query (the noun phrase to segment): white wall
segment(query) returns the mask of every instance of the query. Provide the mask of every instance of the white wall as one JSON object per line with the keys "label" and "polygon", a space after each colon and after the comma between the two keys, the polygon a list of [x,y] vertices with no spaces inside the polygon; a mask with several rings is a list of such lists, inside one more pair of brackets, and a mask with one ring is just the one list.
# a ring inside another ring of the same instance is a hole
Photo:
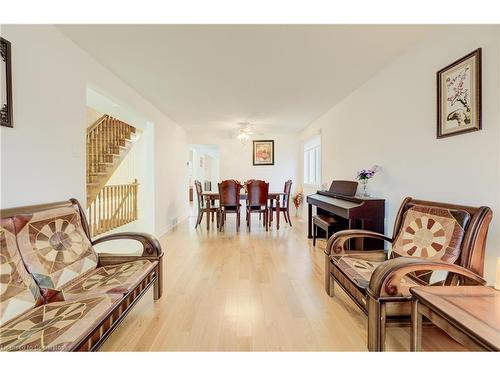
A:
{"label": "white wall", "polygon": [[[383,168],[369,183],[369,192],[387,200],[386,231],[391,233],[396,210],[404,196],[470,205],[487,205],[493,209],[495,218],[491,225],[487,248],[486,275],[490,283],[494,278],[494,264],[500,253],[500,231],[498,218],[500,214],[500,154],[499,107],[500,93],[499,78],[500,56],[499,45],[500,35],[498,26],[450,26],[418,43],[403,55],[306,128],[301,135],[302,140],[321,130],[322,136],[322,180],[327,181],[334,179],[354,179],[357,170],[377,164]],[[436,72],[443,67],[479,47],[483,48],[483,131],[436,140]]]}
{"label": "white wall", "polygon": [[253,139],[274,140],[275,163],[274,166],[252,166],[252,139],[244,143],[225,134],[202,133],[198,132],[196,133],[189,133],[189,143],[217,145],[219,147],[220,163],[220,180],[235,179],[241,181],[245,181],[249,179],[261,179],[270,182],[270,191],[282,191],[284,187],[284,182],[291,178],[293,182],[292,188],[293,192],[297,188],[298,180],[297,181],[299,160],[298,155],[298,137],[297,133],[274,133],[262,134]]}
{"label": "white wall", "polygon": [[124,107],[133,108],[155,126],[154,168],[155,182],[155,233],[160,236],[177,221],[187,216],[187,203],[184,198],[187,185],[187,147],[185,131],[162,113],[116,76],[93,59],[53,26],[45,25],[8,25],[1,28],[2,36],[12,42],[14,129],[1,128],[1,207],[8,207],[62,200],[74,197],[85,202],[85,145],[86,117],[86,89],[88,85],[103,91],[105,95]]}

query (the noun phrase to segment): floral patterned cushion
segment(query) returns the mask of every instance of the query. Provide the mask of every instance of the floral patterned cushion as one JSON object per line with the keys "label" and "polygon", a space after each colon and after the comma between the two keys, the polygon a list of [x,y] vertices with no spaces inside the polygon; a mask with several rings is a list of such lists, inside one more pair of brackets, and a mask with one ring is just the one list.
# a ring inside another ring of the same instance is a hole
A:
{"label": "floral patterned cushion", "polygon": [[[333,260],[335,266],[339,268],[359,289],[367,289],[369,285],[371,277],[377,266],[381,264],[382,262],[371,261],[363,259],[346,256],[334,256],[330,258]],[[416,286],[420,284],[410,277],[404,276],[401,281],[401,285],[404,287]]]}
{"label": "floral patterned cushion", "polygon": [[366,260],[348,257],[349,256],[335,256],[331,258],[339,269],[341,269],[343,273],[359,287],[365,289],[368,287],[371,276],[375,269],[381,262],[368,261]]}
{"label": "floral patterned cushion", "polygon": [[60,292],[65,285],[84,274],[95,269],[98,261],[97,257],[82,227],[78,211],[74,206],[69,207],[55,208],[28,215],[14,216],[18,237],[18,243],[21,255],[27,268],[38,284],[46,300],[60,300]]}
{"label": "floral patterned cushion", "polygon": [[0,350],[7,351],[67,351],[72,349],[94,329],[105,315],[119,303],[122,296],[118,295],[104,295],[106,296],[84,298],[79,300],[50,303],[40,306],[0,327]]}
{"label": "floral patterned cushion", "polygon": [[144,277],[156,267],[157,262],[152,262],[144,259],[115,265],[111,265],[100,267],[80,277],[67,285],[63,289],[64,300],[68,300],[78,298],[82,298],[82,296],[109,293],[124,294],[130,291],[144,279]]}
{"label": "floral patterned cushion", "polygon": [[31,276],[26,270],[21,258],[17,245],[13,220],[9,218],[0,220],[0,326],[6,322],[42,303],[43,301],[39,288]]}
{"label": "floral patterned cushion", "polygon": [[395,256],[408,256],[434,259],[454,263],[459,256],[466,226],[470,218],[469,212],[459,210],[451,210],[437,207],[423,206],[414,206],[405,212],[401,229],[394,242],[392,249]]}

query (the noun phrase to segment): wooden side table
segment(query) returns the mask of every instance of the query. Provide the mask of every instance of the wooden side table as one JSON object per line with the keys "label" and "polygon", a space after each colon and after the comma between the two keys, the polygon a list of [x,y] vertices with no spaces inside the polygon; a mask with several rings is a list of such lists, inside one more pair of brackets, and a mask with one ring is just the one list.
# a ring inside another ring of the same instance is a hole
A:
{"label": "wooden side table", "polygon": [[490,287],[482,286],[427,286],[410,288],[410,292],[414,298],[412,309],[411,351],[421,351],[422,320],[424,316],[454,339],[469,349],[475,351],[500,351],[500,292]]}

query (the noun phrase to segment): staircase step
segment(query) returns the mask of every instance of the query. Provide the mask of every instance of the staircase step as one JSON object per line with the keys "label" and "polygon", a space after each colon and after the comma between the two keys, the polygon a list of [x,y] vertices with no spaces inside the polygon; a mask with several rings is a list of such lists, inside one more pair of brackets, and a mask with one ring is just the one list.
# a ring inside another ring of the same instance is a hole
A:
{"label": "staircase step", "polygon": [[[91,163],[94,164],[112,164],[112,160],[111,162],[105,161],[91,160]],[[109,155],[105,155],[108,156],[114,156],[116,155],[107,154]]]}
{"label": "staircase step", "polygon": [[106,115],[102,121],[91,129],[92,133],[88,139],[87,147],[88,151],[88,159],[90,166],[87,176],[87,197],[88,203],[93,199],[119,165],[135,143],[140,137],[140,132],[134,127],[108,115]]}
{"label": "staircase step", "polygon": [[119,155],[121,151],[126,150],[130,147],[127,145],[118,145],[120,146],[116,146],[110,147],[111,151],[111,152],[104,154],[106,155],[117,156]]}
{"label": "staircase step", "polygon": [[99,181],[107,175],[109,174],[105,172],[101,172],[97,174],[96,173],[90,174],[88,175],[87,180],[87,184],[100,182]]}

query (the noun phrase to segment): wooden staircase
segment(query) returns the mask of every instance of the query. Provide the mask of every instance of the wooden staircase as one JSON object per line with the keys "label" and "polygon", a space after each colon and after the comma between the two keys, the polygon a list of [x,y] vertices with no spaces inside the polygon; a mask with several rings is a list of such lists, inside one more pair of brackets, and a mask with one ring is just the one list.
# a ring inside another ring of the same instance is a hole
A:
{"label": "wooden staircase", "polygon": [[121,185],[107,186],[108,181],[131,149],[138,137],[136,128],[122,121],[104,114],[87,129],[87,201],[88,213],[92,234],[96,235],[137,219],[137,191],[138,185],[137,180],[127,185]]}

